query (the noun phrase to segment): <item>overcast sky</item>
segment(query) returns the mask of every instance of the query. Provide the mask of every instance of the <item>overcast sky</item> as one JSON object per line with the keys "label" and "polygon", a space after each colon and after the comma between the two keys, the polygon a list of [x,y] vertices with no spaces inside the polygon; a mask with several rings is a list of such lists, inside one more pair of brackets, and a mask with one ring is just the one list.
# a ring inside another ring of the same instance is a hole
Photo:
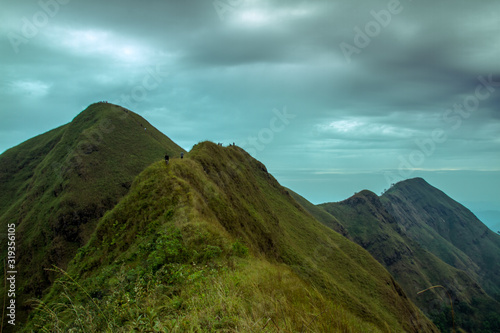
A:
{"label": "overcast sky", "polygon": [[0,0],[0,28],[2,39],[0,46],[0,152],[36,135],[68,122],[91,103],[104,100],[127,107],[138,113],[187,150],[200,141],[235,142],[263,162],[279,181],[315,203],[342,200],[365,187],[379,193],[397,180],[421,176],[476,212],[500,208],[500,1],[450,1],[396,0],[386,1],[206,0],[160,1],[30,0],[12,1]]}

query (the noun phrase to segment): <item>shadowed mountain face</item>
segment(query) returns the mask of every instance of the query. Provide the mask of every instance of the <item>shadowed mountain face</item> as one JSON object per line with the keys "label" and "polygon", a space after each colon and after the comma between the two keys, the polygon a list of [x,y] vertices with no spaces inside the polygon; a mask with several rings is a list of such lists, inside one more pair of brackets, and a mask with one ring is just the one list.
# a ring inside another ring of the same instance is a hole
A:
{"label": "shadowed mountain face", "polygon": [[494,315],[500,310],[500,305],[489,296],[481,287],[475,278],[463,271],[451,266],[410,238],[399,224],[397,219],[388,212],[377,195],[369,191],[363,191],[346,200],[338,203],[326,203],[318,206],[341,222],[348,232],[348,237],[368,250],[379,262],[383,264],[403,288],[409,297],[428,315],[432,318],[441,330],[448,331],[452,326],[451,310],[447,295],[442,288],[436,288],[422,294],[417,293],[434,285],[443,285],[452,298],[457,326],[470,331],[477,331],[485,328],[484,323],[498,318]]}
{"label": "shadowed mountain face", "polygon": [[447,263],[457,268],[465,271],[478,280],[486,292],[500,302],[500,235],[494,233],[488,228],[469,210],[420,178],[415,178],[395,185],[382,196],[382,201],[387,210],[397,219],[401,227],[410,238]]}
{"label": "shadowed mountain face", "polygon": [[[167,153],[177,157],[183,150],[137,114],[118,106],[106,103],[98,103],[90,106],[70,123],[31,139],[3,153],[0,157],[0,227],[7,231],[7,224],[16,224],[17,262],[18,318],[23,319],[26,313],[23,301],[33,297],[40,297],[53,280],[53,274],[46,270],[55,265],[65,268],[80,246],[85,244],[94,230],[98,219],[127,193],[134,178],[151,163],[160,159]],[[6,235],[1,233],[1,244],[5,243]],[[3,259],[7,250],[2,246],[1,253]]]}
{"label": "shadowed mountain face", "polygon": [[[49,304],[63,302],[65,293],[77,293],[73,297],[88,305],[87,310],[97,312],[91,325],[99,329],[120,327],[131,328],[138,324],[130,318],[136,312],[144,316],[143,327],[152,327],[156,330],[231,331],[300,331],[306,329],[316,332],[344,331],[361,332],[433,332],[438,331],[406,296],[390,275],[367,251],[320,223],[292,198],[289,193],[267,172],[266,167],[237,146],[221,147],[209,142],[197,144],[182,160],[154,163],[136,178],[129,193],[101,219],[88,244],[79,250],[68,271],[88,293],[83,294],[80,288],[61,288],[68,276],[63,276],[61,284],[55,284],[45,301]],[[55,325],[46,312],[38,312],[31,320],[30,325],[42,325],[49,329]],[[70,321],[75,315],[70,310],[60,315]]]}

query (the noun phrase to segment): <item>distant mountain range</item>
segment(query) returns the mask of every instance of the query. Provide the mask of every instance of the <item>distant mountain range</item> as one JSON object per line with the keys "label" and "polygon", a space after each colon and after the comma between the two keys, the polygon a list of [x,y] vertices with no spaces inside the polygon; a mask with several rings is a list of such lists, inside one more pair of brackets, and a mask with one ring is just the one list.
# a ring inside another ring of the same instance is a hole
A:
{"label": "distant mountain range", "polygon": [[[17,278],[17,331],[132,331],[176,332],[193,331],[292,332],[427,332],[450,331],[453,326],[471,332],[494,332],[500,330],[500,236],[490,231],[469,211],[421,179],[412,179],[397,184],[380,197],[366,190],[342,202],[315,205],[280,185],[262,164],[237,146],[222,147],[210,142],[200,142],[187,153],[136,113],[113,104],[97,103],[88,107],[70,123],[29,140],[0,155],[0,225],[3,231],[10,224],[16,224]],[[3,326],[6,331],[14,331],[4,317]],[[1,244],[6,244],[7,232],[0,234]],[[0,255],[7,258],[7,247],[2,245]],[[7,291],[2,285],[0,294],[4,299]],[[438,285],[442,286],[419,294],[423,290]],[[454,319],[447,293],[453,302]]]}

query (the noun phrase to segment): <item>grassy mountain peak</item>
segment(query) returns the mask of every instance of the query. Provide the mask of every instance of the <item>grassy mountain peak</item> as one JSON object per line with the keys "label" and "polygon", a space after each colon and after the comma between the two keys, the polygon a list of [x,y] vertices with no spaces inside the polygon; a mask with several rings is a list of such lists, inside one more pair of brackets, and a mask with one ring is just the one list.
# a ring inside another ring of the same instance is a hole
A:
{"label": "grassy mountain peak", "polygon": [[[117,203],[128,191],[134,178],[151,163],[163,158],[165,152],[177,157],[183,150],[140,116],[119,106],[107,103],[94,103],[75,117],[72,122],[26,141],[0,155],[0,224],[5,231],[8,223],[16,224],[19,276],[17,283],[18,291],[22,296],[18,301],[18,305],[32,297],[40,297],[45,289],[52,283],[54,276],[48,269],[55,265],[64,268],[79,248],[88,241],[100,217]],[[17,311],[21,319],[25,316],[28,308],[24,305]],[[6,235],[2,233],[0,242],[4,243]],[[3,247],[2,258],[6,255]]]}

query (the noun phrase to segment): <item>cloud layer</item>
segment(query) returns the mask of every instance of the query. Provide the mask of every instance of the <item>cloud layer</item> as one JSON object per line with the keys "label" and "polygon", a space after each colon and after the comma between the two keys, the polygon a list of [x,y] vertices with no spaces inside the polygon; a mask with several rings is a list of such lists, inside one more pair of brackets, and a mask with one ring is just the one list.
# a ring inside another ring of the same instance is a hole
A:
{"label": "cloud layer", "polygon": [[[500,171],[500,65],[500,3],[496,1],[425,1],[421,0],[359,1],[294,0],[290,1],[232,0],[202,1],[97,1],[41,0],[5,3],[0,17],[1,44],[0,91],[2,121],[0,125],[0,151],[70,120],[90,103],[102,100],[124,105],[145,116],[157,127],[187,149],[200,140],[235,142],[245,147],[277,173],[287,174],[285,185],[298,183],[306,169],[311,175],[335,173],[374,173],[384,184],[388,172],[396,178],[418,175],[418,170],[447,170]],[[294,116],[278,132],[269,127],[278,109]],[[341,193],[320,185],[315,190],[325,202]],[[351,184],[362,185],[351,175]],[[407,161],[407,168],[401,168],[402,159]]]}

